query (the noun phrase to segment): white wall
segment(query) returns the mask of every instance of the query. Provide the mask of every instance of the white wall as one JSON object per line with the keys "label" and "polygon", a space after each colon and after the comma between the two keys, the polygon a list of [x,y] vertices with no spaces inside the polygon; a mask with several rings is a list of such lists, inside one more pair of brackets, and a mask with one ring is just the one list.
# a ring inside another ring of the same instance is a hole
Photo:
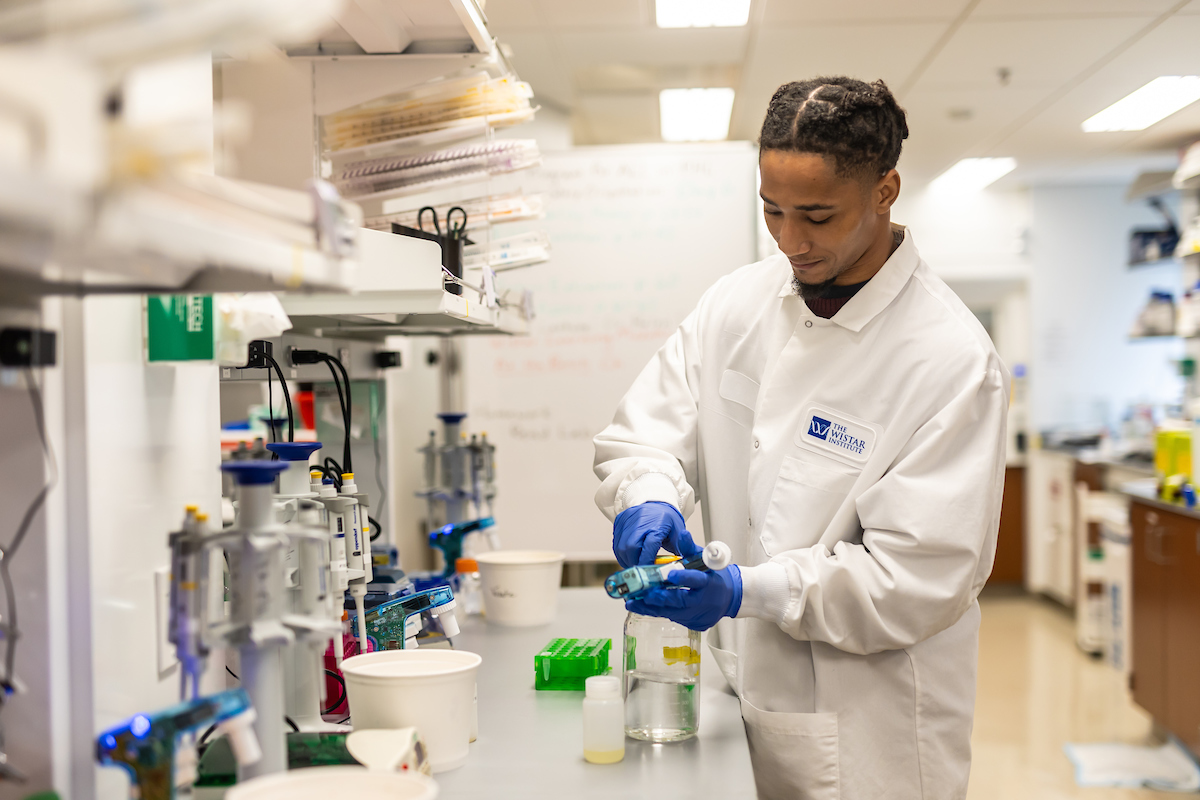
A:
{"label": "white wall", "polygon": [[1031,278],[1031,314],[1033,346],[1031,357],[1031,424],[1034,431],[1056,426],[1091,426],[1115,423],[1130,402],[1178,403],[1183,388],[1172,360],[1182,356],[1182,345],[1174,339],[1130,342],[1127,332],[1154,287],[1177,291],[1181,281],[1177,265],[1131,269],[1126,266],[1128,234],[1136,226],[1161,227],[1161,218],[1143,204],[1127,204],[1123,198],[1125,186],[1045,186],[1032,190],[1033,226],[1030,244],[1033,267]]}

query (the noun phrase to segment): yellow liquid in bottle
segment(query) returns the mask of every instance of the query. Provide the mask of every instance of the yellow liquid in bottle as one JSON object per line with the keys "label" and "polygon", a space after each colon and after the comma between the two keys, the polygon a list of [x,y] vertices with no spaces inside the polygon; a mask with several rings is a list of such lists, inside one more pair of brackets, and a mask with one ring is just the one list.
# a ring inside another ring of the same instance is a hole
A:
{"label": "yellow liquid in bottle", "polygon": [[605,751],[584,750],[584,755],[587,762],[595,764],[610,764],[622,761],[625,753],[624,748],[619,750]]}

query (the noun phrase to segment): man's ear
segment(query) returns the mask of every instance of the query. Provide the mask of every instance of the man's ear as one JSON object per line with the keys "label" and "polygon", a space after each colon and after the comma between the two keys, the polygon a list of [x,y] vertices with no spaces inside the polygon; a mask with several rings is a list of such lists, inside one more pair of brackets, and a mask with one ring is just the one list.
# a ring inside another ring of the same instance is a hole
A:
{"label": "man's ear", "polygon": [[897,170],[893,169],[887,172],[877,183],[874,188],[873,197],[877,214],[881,215],[888,213],[900,194],[901,183],[899,174]]}

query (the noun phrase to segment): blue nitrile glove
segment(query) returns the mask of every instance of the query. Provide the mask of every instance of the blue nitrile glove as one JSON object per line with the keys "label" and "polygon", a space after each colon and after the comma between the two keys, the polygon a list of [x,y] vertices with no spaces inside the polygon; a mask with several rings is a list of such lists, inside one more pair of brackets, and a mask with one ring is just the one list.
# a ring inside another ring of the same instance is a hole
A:
{"label": "blue nitrile glove", "polygon": [[677,555],[687,557],[701,551],[693,541],[680,512],[674,505],[660,501],[650,501],[628,508],[615,518],[613,533],[613,551],[622,568],[653,564],[660,548],[664,547]]}
{"label": "blue nitrile glove", "polygon": [[643,615],[664,617],[695,631],[706,631],[724,617],[734,617],[738,613],[742,600],[742,579],[737,564],[718,571],[705,571],[690,569],[673,570],[666,577],[666,582],[676,588],[655,588],[639,599],[626,601],[627,610]]}

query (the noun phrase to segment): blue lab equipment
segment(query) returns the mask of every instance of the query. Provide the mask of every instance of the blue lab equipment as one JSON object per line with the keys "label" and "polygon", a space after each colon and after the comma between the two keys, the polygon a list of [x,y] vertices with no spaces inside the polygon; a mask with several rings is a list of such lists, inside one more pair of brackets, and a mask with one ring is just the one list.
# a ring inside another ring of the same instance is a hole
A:
{"label": "blue lab equipment", "polygon": [[250,763],[262,757],[252,728],[253,710],[248,696],[243,689],[237,688],[213,695],[187,701],[150,714],[137,714],[129,720],[100,734],[96,746],[97,761],[102,765],[123,767],[131,776],[131,797],[143,800],[170,800],[175,797],[177,784],[191,786],[196,776],[176,776],[176,750],[181,744],[181,737],[188,733],[194,734],[212,725],[227,727],[232,745],[240,763]]}
{"label": "blue lab equipment", "polygon": [[610,575],[605,582],[605,589],[609,596],[619,599],[638,599],[651,590],[667,584],[666,578],[669,573],[680,569],[702,570],[722,570],[731,563],[731,551],[723,542],[712,542],[701,551],[696,552],[687,558],[666,563],[634,566]]}
{"label": "blue lab equipment", "polygon": [[[445,585],[397,598],[367,611],[364,617],[368,638],[372,640],[376,650],[393,649],[410,649],[415,646],[415,639],[422,626],[412,619],[426,613],[436,618],[446,638],[457,635],[459,631],[454,613],[456,602],[451,588]],[[352,621],[352,626],[358,622],[356,616]]]}
{"label": "blue lab equipment", "polygon": [[478,520],[445,525],[441,528],[430,533],[429,540],[431,546],[441,551],[443,555],[444,563],[442,578],[448,578],[454,574],[456,561],[462,556],[463,542],[466,536],[471,533],[492,527],[495,523],[494,518],[486,517]]}

